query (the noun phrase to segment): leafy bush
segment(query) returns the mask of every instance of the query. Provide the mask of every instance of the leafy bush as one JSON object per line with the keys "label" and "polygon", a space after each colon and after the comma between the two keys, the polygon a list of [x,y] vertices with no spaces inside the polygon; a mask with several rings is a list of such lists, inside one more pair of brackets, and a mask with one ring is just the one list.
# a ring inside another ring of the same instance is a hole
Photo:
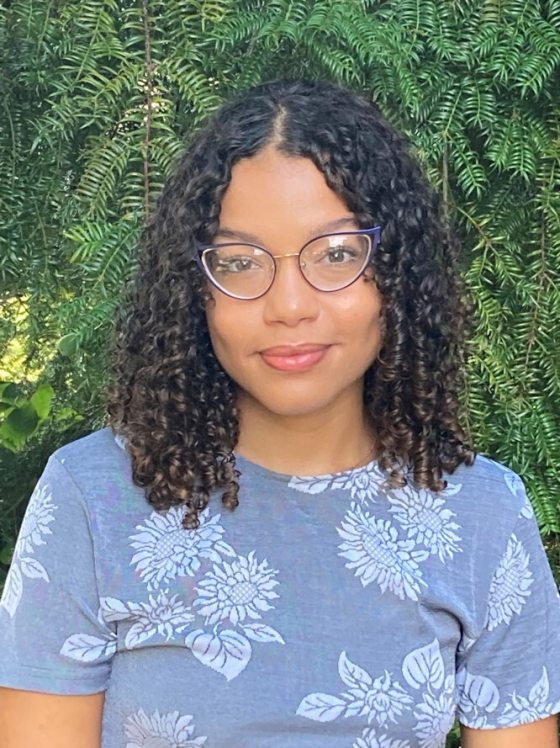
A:
{"label": "leafy bush", "polygon": [[[0,203],[3,207],[0,237],[0,293],[2,300],[25,299],[24,322],[8,317],[0,323],[0,350],[5,352],[14,334],[23,341],[28,368],[38,372],[28,390],[47,382],[55,389],[54,413],[65,407],[81,416],[81,429],[103,425],[99,396],[107,367],[106,344],[119,294],[134,265],[134,249],[139,229],[184,141],[204,116],[234,91],[268,78],[301,75],[334,79],[371,95],[410,138],[433,183],[440,191],[465,248],[464,272],[475,301],[477,318],[468,366],[468,429],[478,449],[508,464],[525,478],[543,533],[560,533],[557,488],[560,482],[560,348],[557,343],[560,312],[560,76],[560,0],[524,0],[440,2],[433,0],[170,0],[87,0],[83,2],[14,0],[0,9],[1,87],[5,127],[0,129]],[[5,547],[14,541],[16,508],[28,495],[29,482],[20,482],[0,506],[0,540]],[[53,429],[28,443],[34,473],[44,455],[46,433],[56,441],[75,432]],[[18,478],[26,460],[0,449],[0,471]]]}

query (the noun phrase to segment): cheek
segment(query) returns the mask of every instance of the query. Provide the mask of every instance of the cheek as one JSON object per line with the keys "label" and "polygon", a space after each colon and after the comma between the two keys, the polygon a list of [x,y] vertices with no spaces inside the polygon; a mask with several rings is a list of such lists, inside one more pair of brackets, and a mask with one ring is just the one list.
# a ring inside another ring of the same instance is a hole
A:
{"label": "cheek", "polygon": [[338,320],[344,320],[345,326],[345,332],[361,344],[374,343],[379,336],[382,328],[382,307],[381,296],[374,287],[362,288],[362,293],[351,299],[344,305],[344,309],[338,309]]}
{"label": "cheek", "polygon": [[235,304],[230,304],[228,299],[220,299],[209,302],[206,312],[208,330],[215,354],[222,365],[234,357],[236,352],[241,348],[245,337],[244,333],[248,328],[242,312]]}

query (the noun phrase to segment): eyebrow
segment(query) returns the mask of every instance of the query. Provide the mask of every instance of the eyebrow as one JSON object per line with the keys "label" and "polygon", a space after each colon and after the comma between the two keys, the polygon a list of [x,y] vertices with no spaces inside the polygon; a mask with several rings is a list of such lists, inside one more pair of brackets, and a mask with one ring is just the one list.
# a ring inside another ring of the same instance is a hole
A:
{"label": "eyebrow", "polygon": [[[354,216],[348,216],[330,221],[317,227],[311,232],[307,236],[306,240],[313,238],[345,226],[346,224],[351,223],[357,226],[356,220]],[[261,245],[264,243],[255,235],[245,231],[232,229],[225,227],[219,227],[215,236],[221,236],[229,238],[237,239]]]}

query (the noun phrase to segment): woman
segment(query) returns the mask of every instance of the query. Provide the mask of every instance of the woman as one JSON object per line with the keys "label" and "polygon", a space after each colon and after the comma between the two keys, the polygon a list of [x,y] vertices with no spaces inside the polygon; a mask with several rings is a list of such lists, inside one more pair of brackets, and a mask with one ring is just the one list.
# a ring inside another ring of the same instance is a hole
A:
{"label": "woman", "polygon": [[475,453],[458,421],[466,305],[458,271],[457,249],[433,193],[398,135],[369,101],[327,82],[278,81],[256,87],[224,105],[195,137],[166,186],[144,238],[139,271],[118,326],[114,379],[108,398],[109,427],[63,447],[52,456],[29,504],[0,609],[0,732],[10,748],[68,746],[95,748],[273,747],[442,748],[456,715],[462,726],[464,748],[554,748],[560,699],[560,603],[531,508],[518,475]]}

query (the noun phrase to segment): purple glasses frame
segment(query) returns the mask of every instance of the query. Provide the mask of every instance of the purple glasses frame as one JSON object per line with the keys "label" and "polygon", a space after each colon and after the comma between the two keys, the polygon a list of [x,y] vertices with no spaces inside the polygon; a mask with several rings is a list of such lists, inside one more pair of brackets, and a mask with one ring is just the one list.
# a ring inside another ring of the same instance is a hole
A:
{"label": "purple glasses frame", "polygon": [[[331,293],[346,288],[356,282],[366,269],[380,241],[382,230],[381,225],[370,228],[322,234],[312,238],[304,244],[298,252],[282,255],[274,255],[263,246],[249,242],[228,242],[196,245],[195,259],[198,266],[205,276],[216,288],[229,297],[241,300],[253,300],[264,296],[271,287],[276,276],[277,266],[277,260],[287,257],[298,256],[298,266],[303,277],[308,284],[316,290],[326,293]],[[370,246],[362,269],[354,279],[340,288],[325,290],[316,288],[303,273],[300,260],[301,254],[307,246],[318,239],[340,235],[364,235],[370,238]],[[266,290],[256,296],[246,297],[234,295],[217,284],[205,267],[202,258],[205,251],[222,247],[233,246],[239,244],[254,247],[263,251],[272,258],[274,266],[274,273]]]}

